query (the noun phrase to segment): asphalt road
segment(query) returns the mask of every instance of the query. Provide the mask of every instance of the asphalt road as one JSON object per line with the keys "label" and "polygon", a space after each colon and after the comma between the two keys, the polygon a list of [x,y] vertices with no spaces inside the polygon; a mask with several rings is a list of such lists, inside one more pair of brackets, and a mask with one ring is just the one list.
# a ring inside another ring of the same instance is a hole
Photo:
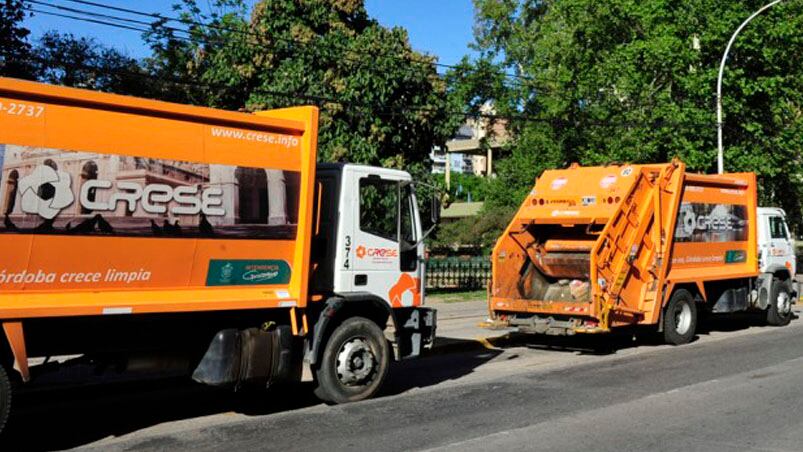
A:
{"label": "asphalt road", "polygon": [[382,398],[343,406],[328,406],[316,403],[306,387],[263,393],[232,395],[175,382],[165,386],[164,382],[124,387],[29,395],[32,406],[15,419],[13,441],[26,450],[80,447],[97,450],[404,450],[448,449],[462,450],[803,450],[803,335],[803,320],[783,328],[762,327],[751,318],[719,319],[702,331],[696,342],[680,347],[658,345],[649,339],[633,339],[630,335],[529,339],[500,350],[480,350],[436,356],[396,366]]}

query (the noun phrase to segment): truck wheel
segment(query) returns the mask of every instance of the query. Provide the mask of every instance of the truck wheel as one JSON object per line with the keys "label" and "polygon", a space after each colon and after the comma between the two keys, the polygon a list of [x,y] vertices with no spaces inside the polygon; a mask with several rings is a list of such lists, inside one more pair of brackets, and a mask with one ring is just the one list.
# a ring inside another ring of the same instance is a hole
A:
{"label": "truck wheel", "polygon": [[792,316],[792,298],[786,283],[781,282],[779,279],[773,279],[770,302],[766,312],[767,324],[775,326],[783,326],[789,324]]}
{"label": "truck wheel", "polygon": [[318,386],[315,391],[316,396],[329,403],[344,403],[362,400],[372,397],[379,389],[387,374],[389,366],[389,347],[381,329],[371,320],[361,317],[351,317],[336,328],[325,345],[322,358],[316,371]]}
{"label": "truck wheel", "polygon": [[2,434],[8,420],[10,414],[12,393],[12,387],[7,373],[3,365],[0,363],[0,434]]}
{"label": "truck wheel", "polygon": [[695,302],[691,293],[684,289],[679,289],[675,291],[665,309],[663,329],[665,342],[670,344],[677,345],[685,344],[691,341],[695,334],[697,323],[697,314]]}

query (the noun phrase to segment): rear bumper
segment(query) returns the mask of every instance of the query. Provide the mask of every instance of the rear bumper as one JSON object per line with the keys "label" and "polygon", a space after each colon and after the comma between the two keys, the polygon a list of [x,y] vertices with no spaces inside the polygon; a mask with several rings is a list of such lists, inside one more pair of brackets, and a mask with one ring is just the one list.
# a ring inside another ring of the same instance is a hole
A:
{"label": "rear bumper", "polygon": [[540,316],[572,316],[593,317],[591,302],[549,301],[521,299],[513,299],[496,297],[492,297],[490,304],[490,308],[492,316],[497,316],[510,313],[521,314],[536,314]]}
{"label": "rear bumper", "polygon": [[579,333],[598,333],[608,331],[600,327],[600,320],[593,313],[591,302],[563,301],[547,301],[523,299],[514,299],[498,297],[492,297],[489,304],[494,326],[499,328],[503,327],[514,328],[519,332],[527,334],[572,335]]}
{"label": "rear bumper", "polygon": [[605,332],[605,330],[599,327],[598,321],[589,318],[542,316],[533,314],[525,316],[517,315],[510,316],[507,321],[508,326],[516,328],[520,333],[555,335],[574,335],[578,333],[584,333],[588,334]]}

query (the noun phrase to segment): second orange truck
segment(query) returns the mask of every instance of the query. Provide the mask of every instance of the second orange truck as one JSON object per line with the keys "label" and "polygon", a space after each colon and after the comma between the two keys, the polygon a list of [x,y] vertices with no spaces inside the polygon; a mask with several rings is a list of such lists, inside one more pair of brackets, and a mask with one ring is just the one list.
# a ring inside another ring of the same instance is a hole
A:
{"label": "second orange truck", "polygon": [[667,164],[584,167],[574,165],[568,169],[545,171],[493,249],[493,274],[489,297],[489,311],[498,324],[514,327],[525,332],[552,334],[599,333],[626,326],[652,326],[662,333],[667,342],[675,344],[687,343],[694,337],[699,310],[726,312],[763,309],[768,323],[782,326],[790,321],[798,290],[794,277],[796,268],[793,242],[782,209],[757,207],[756,180],[754,173],[703,175],[687,172],[683,163],[676,161]]}

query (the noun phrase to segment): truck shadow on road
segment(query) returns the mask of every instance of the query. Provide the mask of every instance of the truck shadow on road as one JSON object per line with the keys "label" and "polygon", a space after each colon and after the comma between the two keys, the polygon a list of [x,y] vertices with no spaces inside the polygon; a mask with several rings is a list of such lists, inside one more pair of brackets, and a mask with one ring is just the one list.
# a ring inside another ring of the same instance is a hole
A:
{"label": "truck shadow on road", "polygon": [[[501,348],[518,347],[524,347],[541,350],[586,355],[608,355],[615,354],[621,350],[638,347],[666,345],[661,335],[652,329],[635,329],[621,329],[610,334],[563,336],[553,336],[512,333],[500,340],[494,343]],[[708,315],[699,319],[697,334],[692,342],[699,340],[701,336],[707,336],[717,332],[732,332],[746,330],[753,328],[774,328],[767,325],[762,315],[757,313],[736,313],[728,314]],[[792,319],[798,319],[797,314]]]}
{"label": "truck shadow on road", "polygon": [[[256,389],[235,393],[229,390],[215,389],[174,378],[154,380],[35,391],[15,395],[14,404],[15,411],[6,430],[0,438],[0,450],[60,450],[89,444],[106,438],[122,436],[147,428],[179,421],[187,421],[179,426],[168,426],[166,430],[201,427],[210,421],[202,419],[207,416],[231,414],[231,415],[262,416],[310,407],[323,404],[313,395],[313,383],[304,383],[279,387],[265,391]],[[381,392],[380,397],[404,393],[414,388],[422,388],[461,378],[502,352],[498,350],[481,350],[469,347],[473,341],[465,341],[467,351],[429,357],[392,364],[388,379]],[[216,418],[213,423],[226,422]]]}
{"label": "truck shadow on road", "polygon": [[394,363],[391,369],[389,377],[382,391],[382,395],[396,395],[417,388],[423,388],[458,379],[472,373],[478,368],[503,353],[500,349],[481,347],[476,341],[438,337],[436,341],[448,343],[448,347],[436,351],[430,355],[419,359]]}
{"label": "truck shadow on road", "polygon": [[14,398],[14,411],[6,430],[0,438],[0,449],[33,451],[44,450],[60,450],[85,445],[105,438],[119,436],[161,424],[226,413],[244,413],[267,414],[319,404],[312,394],[311,388],[294,388],[290,391],[266,391],[239,393],[202,386],[184,379],[170,379],[131,383],[118,383],[66,389],[53,389],[21,394]]}

